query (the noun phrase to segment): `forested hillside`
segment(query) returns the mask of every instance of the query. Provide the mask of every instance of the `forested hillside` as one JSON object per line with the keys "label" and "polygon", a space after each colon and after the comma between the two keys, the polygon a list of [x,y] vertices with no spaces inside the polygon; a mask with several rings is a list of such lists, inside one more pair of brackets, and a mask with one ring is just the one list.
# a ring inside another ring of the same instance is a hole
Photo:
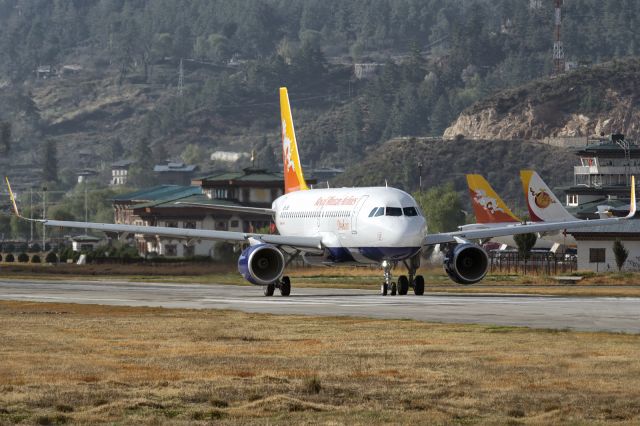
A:
{"label": "forested hillside", "polygon": [[[551,67],[553,8],[552,2],[524,0],[304,0],[257,0],[235,1],[199,0],[0,0],[0,121],[12,123],[11,151],[4,154],[0,167],[19,164],[33,167],[31,175],[53,160],[45,155],[45,145],[56,145],[59,167],[41,178],[67,188],[73,181],[72,173],[79,165],[75,154],[87,149],[92,155],[88,165],[95,168],[121,157],[134,157],[143,168],[162,158],[181,156],[209,168],[206,158],[212,150],[259,150],[268,166],[278,145],[277,87],[289,86],[304,161],[317,165],[348,166],[384,141],[396,136],[440,136],[464,109],[491,94],[548,75]],[[639,53],[640,35],[632,29],[640,18],[640,3],[626,0],[574,0],[564,6],[563,34],[567,59],[587,64]],[[370,78],[356,79],[353,63],[372,63],[376,71]],[[179,91],[178,65],[183,58],[183,91]],[[39,66],[56,70],[51,75],[35,73]]]}

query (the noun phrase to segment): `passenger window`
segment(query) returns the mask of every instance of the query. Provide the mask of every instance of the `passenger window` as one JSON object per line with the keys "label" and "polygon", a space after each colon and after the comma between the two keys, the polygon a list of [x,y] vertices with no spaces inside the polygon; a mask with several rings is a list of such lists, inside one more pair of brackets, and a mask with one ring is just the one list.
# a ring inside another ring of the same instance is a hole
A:
{"label": "passenger window", "polygon": [[418,216],[418,213],[415,207],[404,207],[403,210],[405,216]]}
{"label": "passenger window", "polygon": [[402,216],[402,209],[398,207],[387,207],[386,210],[386,216]]}

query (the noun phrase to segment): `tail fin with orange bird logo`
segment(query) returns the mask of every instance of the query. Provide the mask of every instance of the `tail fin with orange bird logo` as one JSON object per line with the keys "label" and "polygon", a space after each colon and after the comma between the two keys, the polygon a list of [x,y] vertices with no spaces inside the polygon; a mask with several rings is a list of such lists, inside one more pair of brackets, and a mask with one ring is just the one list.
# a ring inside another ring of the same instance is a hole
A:
{"label": "tail fin with orange bird logo", "polygon": [[531,221],[538,222],[549,222],[572,221],[577,219],[569,213],[548,186],[536,172],[531,170],[520,170],[520,176]]}
{"label": "tail fin with orange bird logo", "polygon": [[289,101],[287,88],[281,86],[280,91],[281,125],[282,133],[282,142],[285,186],[285,193],[309,189],[305,181],[300,160]]}
{"label": "tail fin with orange bird logo", "polygon": [[477,223],[516,223],[521,221],[506,205],[483,176],[476,174],[466,174],[472,205],[475,214]]}

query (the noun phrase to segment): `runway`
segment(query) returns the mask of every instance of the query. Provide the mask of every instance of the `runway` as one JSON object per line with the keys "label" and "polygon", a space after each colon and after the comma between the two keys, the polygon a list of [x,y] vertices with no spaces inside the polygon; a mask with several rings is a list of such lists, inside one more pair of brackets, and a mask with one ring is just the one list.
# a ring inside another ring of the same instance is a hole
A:
{"label": "runway", "polygon": [[0,279],[0,299],[5,300],[157,307],[203,309],[233,309],[247,312],[328,316],[353,316],[390,319],[411,319],[428,322],[455,323],[471,323],[540,328],[640,333],[640,298],[590,297],[562,297],[515,295],[477,295],[427,294],[420,297],[412,295],[382,297],[373,291],[315,288],[293,288],[291,297],[263,297],[261,288],[248,286],[150,283],[138,283],[118,281],[27,281]]}

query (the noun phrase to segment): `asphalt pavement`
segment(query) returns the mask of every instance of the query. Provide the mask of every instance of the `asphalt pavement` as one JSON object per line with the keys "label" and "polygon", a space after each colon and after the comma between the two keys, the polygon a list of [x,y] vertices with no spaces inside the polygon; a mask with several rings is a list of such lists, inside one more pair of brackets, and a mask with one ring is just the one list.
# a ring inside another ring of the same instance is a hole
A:
{"label": "asphalt pavement", "polygon": [[153,307],[207,309],[232,309],[246,312],[327,316],[352,316],[391,319],[412,319],[427,322],[452,323],[472,323],[539,328],[640,333],[640,298],[598,297],[570,297],[481,294],[468,295],[454,294],[429,294],[427,289],[424,296],[380,296],[375,291],[322,288],[296,288],[294,283],[291,296],[283,298],[277,294],[272,297],[264,297],[260,287],[207,284],[178,284],[113,281],[47,281],[2,279],[0,283],[0,300],[8,300]]}

